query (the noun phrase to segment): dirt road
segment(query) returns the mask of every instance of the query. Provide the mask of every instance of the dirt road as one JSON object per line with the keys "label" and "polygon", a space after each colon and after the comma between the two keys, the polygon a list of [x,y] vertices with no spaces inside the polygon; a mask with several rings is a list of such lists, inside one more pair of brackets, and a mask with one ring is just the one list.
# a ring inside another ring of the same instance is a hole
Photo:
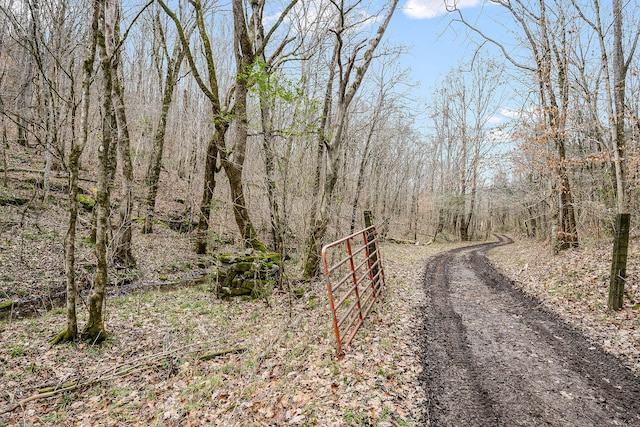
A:
{"label": "dirt road", "polygon": [[422,323],[420,331],[424,368],[422,381],[428,396],[425,424],[436,427],[455,426],[598,426],[640,426],[640,379],[599,347],[589,342],[577,331],[541,307],[539,303],[512,287],[510,281],[495,271],[483,254],[494,246],[511,243],[509,239],[500,236],[500,242],[456,249],[431,258],[425,267],[424,280],[426,302],[422,310]]}

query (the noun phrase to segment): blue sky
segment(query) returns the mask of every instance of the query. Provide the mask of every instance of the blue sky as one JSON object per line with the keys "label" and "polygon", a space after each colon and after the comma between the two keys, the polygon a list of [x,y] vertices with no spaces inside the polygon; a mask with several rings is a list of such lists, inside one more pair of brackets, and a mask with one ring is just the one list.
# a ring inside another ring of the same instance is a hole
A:
{"label": "blue sky", "polygon": [[[461,24],[451,25],[452,14],[447,14],[444,8],[444,0],[405,0],[399,5],[400,10],[396,12],[387,31],[386,36],[390,42],[402,44],[407,46],[411,49],[404,59],[405,64],[411,68],[413,78],[421,83],[422,89],[426,91],[429,87],[434,85],[439,78],[448,71],[465,63],[473,53],[474,48],[469,43],[466,36],[466,32]],[[478,15],[479,23],[484,26],[492,24],[492,10],[497,8],[489,6],[481,7],[481,1],[470,0],[459,4],[465,14]],[[493,28],[497,27],[493,22]]]}
{"label": "blue sky", "polygon": [[390,42],[404,45],[410,48],[403,60],[406,66],[410,68],[413,79],[419,81],[424,89],[429,86],[433,86],[437,78],[451,68],[459,65],[465,56],[466,42],[463,35],[456,36],[447,25],[450,20],[449,16],[426,19],[415,19],[409,18],[402,12],[396,14],[391,22],[386,34]]}
{"label": "blue sky", "polygon": [[[402,0],[385,35],[389,43],[406,45],[410,50],[402,59],[404,66],[410,69],[412,80],[420,84],[415,95],[424,100],[428,97],[431,88],[437,85],[450,70],[467,64],[474,53],[477,43],[468,39],[466,30],[462,24],[451,23],[456,14],[447,14],[443,0]],[[498,24],[499,13],[503,11],[498,7],[483,4],[483,0],[456,0],[466,19],[475,23],[485,30],[490,29],[494,36],[503,37],[507,31]],[[494,58],[502,59],[501,55],[494,46],[488,44],[483,47],[484,52],[491,53]],[[500,115],[495,118],[501,121],[508,118]]]}

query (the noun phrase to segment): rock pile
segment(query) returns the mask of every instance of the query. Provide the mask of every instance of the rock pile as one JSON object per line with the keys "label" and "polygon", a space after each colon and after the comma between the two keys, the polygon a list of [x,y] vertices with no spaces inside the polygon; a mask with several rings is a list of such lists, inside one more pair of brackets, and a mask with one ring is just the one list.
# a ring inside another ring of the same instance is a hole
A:
{"label": "rock pile", "polygon": [[249,296],[253,298],[261,298],[270,295],[276,283],[280,269],[280,255],[275,253],[254,252],[249,248],[244,254],[221,254],[216,257],[214,270],[211,274],[211,281],[217,296],[221,298],[227,298],[239,296]]}

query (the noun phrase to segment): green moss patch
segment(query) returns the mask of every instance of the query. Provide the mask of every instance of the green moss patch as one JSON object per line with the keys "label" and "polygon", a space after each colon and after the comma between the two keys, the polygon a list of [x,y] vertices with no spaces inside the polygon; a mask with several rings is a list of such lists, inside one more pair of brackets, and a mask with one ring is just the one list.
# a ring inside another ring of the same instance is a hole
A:
{"label": "green moss patch", "polygon": [[221,298],[227,298],[239,296],[248,296],[252,298],[262,298],[270,295],[275,285],[280,269],[279,262],[280,258],[278,254],[259,252],[251,254],[221,254],[215,260],[215,269],[210,276],[212,284],[217,296]]}

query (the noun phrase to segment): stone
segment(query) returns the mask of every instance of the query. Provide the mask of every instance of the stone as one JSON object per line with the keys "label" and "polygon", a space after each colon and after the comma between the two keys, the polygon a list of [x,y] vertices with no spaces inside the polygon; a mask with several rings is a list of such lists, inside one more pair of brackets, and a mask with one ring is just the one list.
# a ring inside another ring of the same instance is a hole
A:
{"label": "stone", "polygon": [[269,296],[275,286],[280,269],[280,254],[256,252],[252,251],[245,251],[243,255],[231,254],[223,254],[218,256],[215,261],[216,269],[210,274],[210,279],[217,296],[221,298],[228,298],[240,296],[247,296],[253,298],[264,298]]}

